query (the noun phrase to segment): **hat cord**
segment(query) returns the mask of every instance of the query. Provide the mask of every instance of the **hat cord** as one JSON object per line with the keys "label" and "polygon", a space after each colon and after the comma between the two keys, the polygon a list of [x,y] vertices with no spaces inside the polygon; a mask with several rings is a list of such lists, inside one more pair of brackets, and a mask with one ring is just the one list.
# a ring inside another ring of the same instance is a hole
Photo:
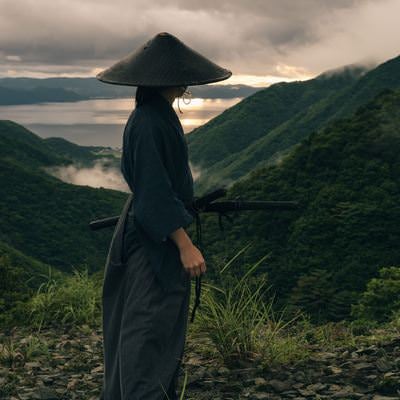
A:
{"label": "hat cord", "polygon": [[[182,96],[183,103],[187,105],[190,104],[192,96],[192,92],[187,89],[186,89]],[[185,98],[189,100],[188,102],[185,102]]]}
{"label": "hat cord", "polygon": [[[182,100],[186,105],[190,104],[192,96],[192,92],[187,89],[186,89],[184,93],[183,93],[181,97],[179,97],[178,98],[178,107],[179,111],[181,114],[183,113],[181,109],[180,108],[179,102],[180,98],[182,98]],[[184,100],[186,99],[190,100],[187,102]]]}

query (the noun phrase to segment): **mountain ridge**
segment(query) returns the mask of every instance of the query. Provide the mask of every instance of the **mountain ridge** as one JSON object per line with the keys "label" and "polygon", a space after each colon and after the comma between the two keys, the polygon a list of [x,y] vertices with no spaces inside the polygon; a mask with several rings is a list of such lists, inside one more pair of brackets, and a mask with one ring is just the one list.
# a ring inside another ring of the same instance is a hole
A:
{"label": "mountain ridge", "polygon": [[[237,179],[244,177],[248,172],[265,164],[275,162],[290,152],[292,147],[314,130],[324,126],[336,118],[340,118],[351,114],[356,108],[369,100],[381,90],[400,87],[400,56],[387,61],[379,66],[360,75],[356,78],[346,72],[343,76],[339,73],[328,77],[320,76],[303,83],[304,95],[309,92],[313,93],[314,87],[322,82],[328,82],[328,91],[315,95],[317,100],[304,105],[300,110],[293,109],[289,116],[280,123],[269,127],[264,125],[264,130],[258,131],[258,138],[249,141],[238,151],[231,147],[229,152],[209,150],[210,145],[209,136],[217,143],[221,140],[237,143],[233,138],[235,129],[229,129],[214,131],[207,124],[195,130],[188,134],[188,140],[191,158],[193,165],[200,169],[201,174],[199,179],[195,182],[196,189],[201,192],[215,188],[222,184],[230,185]],[[242,126],[244,131],[254,127],[252,110],[247,110],[247,117],[243,116],[240,110],[245,109],[244,102],[250,102],[261,95],[259,91],[231,108],[236,111],[229,114],[222,113],[219,120],[221,125],[236,126]],[[272,87],[263,90],[269,95]],[[257,113],[262,114],[261,105]],[[226,121],[226,116],[230,116],[230,122]],[[280,112],[275,106],[274,113]],[[288,83],[286,87],[290,87],[294,83]]]}

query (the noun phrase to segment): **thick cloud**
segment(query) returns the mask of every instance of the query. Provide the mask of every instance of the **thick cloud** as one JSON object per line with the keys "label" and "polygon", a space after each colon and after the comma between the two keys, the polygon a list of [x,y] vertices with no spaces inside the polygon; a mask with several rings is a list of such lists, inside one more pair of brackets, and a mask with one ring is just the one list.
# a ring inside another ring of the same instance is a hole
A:
{"label": "thick cloud", "polygon": [[378,62],[397,55],[399,51],[400,24],[396,21],[400,11],[400,1],[396,0],[295,0],[219,0],[173,0],[169,1],[117,0],[0,0],[0,75],[57,74],[93,75],[95,71],[106,67],[135,49],[157,33],[163,31],[170,32],[198,51],[239,75],[267,75],[289,77],[311,76],[331,68],[350,63],[373,60]]}

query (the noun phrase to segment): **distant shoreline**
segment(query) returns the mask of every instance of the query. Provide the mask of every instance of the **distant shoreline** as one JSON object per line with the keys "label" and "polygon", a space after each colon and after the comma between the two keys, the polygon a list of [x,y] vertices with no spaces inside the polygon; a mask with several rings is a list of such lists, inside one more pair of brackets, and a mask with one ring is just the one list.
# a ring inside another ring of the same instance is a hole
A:
{"label": "distant shoreline", "polygon": [[[24,78],[0,78],[0,107],[5,106],[10,106],[51,103],[69,103],[88,100],[127,99],[134,99],[136,91],[136,87],[128,86],[106,85],[94,78],[46,78],[42,79],[34,78]],[[189,87],[193,98],[212,99],[223,99],[244,98],[264,88],[243,85],[222,85],[218,86],[208,85]]]}
{"label": "distant shoreline", "polygon": [[4,104],[0,104],[0,108],[5,107],[13,107],[31,105],[39,105],[58,104],[73,103],[77,103],[85,101],[96,100],[110,100],[123,99],[127,99],[131,98],[134,99],[134,97],[126,96],[121,96],[111,97],[104,96],[100,97],[93,97],[83,98],[72,100],[42,101],[35,102],[17,103]]}

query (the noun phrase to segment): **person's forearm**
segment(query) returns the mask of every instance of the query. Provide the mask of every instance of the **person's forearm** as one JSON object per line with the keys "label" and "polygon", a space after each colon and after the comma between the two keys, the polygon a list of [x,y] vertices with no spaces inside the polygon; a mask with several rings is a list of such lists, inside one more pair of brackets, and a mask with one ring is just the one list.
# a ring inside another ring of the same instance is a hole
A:
{"label": "person's forearm", "polygon": [[190,238],[187,234],[183,227],[180,227],[169,235],[169,236],[175,243],[179,249],[189,246],[193,244]]}

